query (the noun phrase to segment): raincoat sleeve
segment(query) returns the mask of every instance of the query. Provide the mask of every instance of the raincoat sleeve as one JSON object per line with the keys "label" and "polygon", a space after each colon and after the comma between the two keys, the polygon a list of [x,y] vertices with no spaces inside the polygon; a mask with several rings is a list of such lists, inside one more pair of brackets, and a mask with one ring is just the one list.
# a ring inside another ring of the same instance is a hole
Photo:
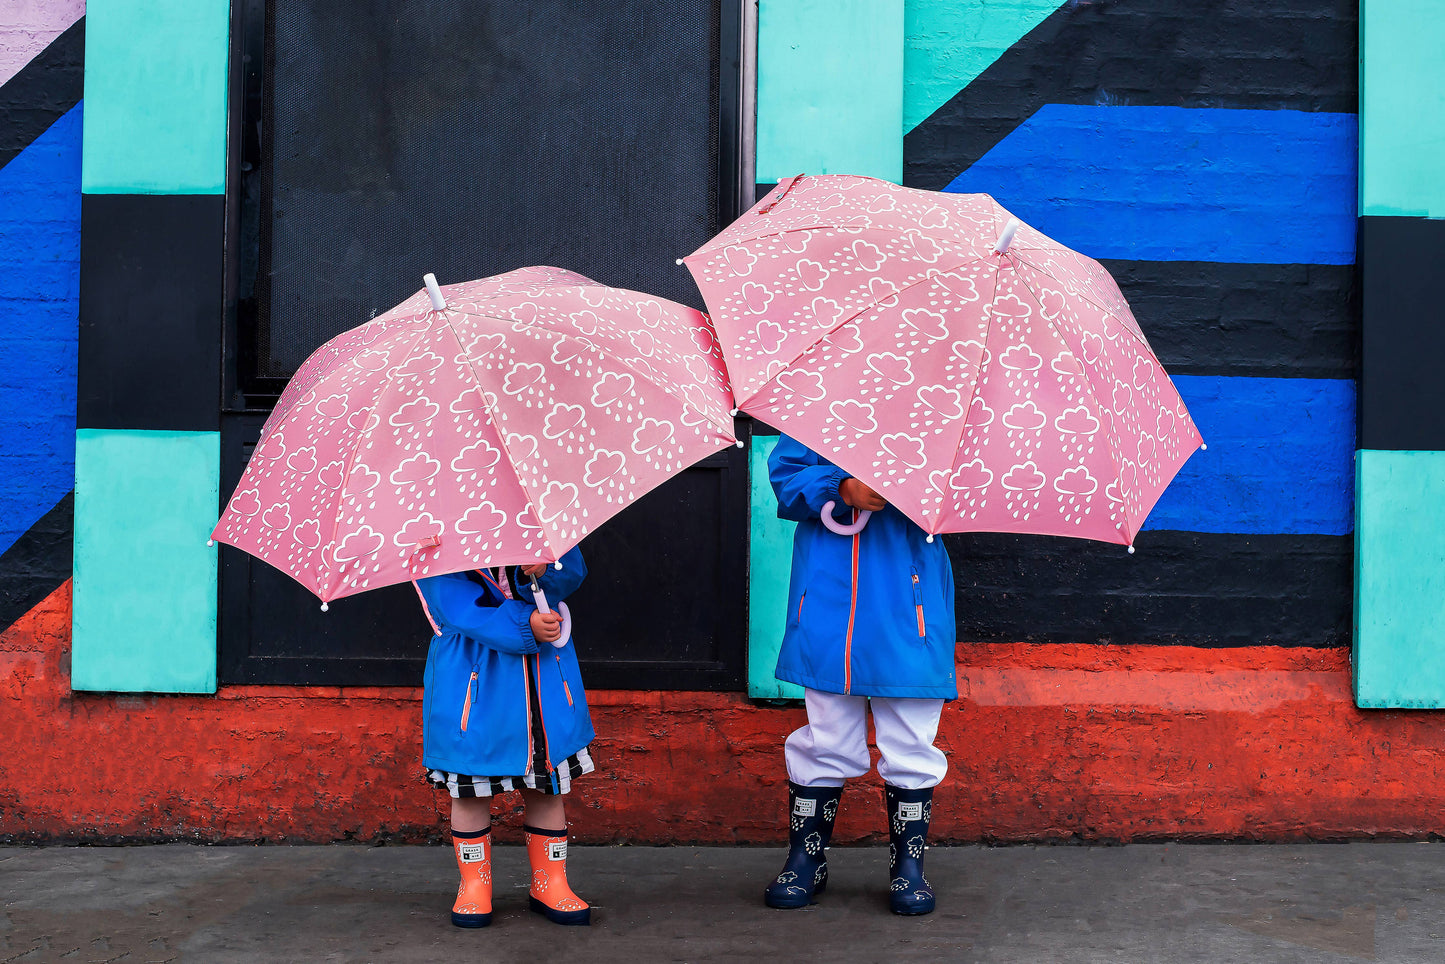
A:
{"label": "raincoat sleeve", "polygon": [[496,607],[481,605],[486,592],[463,574],[458,573],[427,578],[419,581],[418,585],[433,621],[441,627],[442,633],[460,633],[487,647],[507,654],[524,655],[538,652],[538,643],[532,633],[529,621],[533,606],[515,601],[505,601]]}
{"label": "raincoat sleeve", "polygon": [[769,459],[769,479],[777,497],[779,518],[799,522],[819,518],[824,504],[832,500],[838,505],[834,512],[835,518],[841,518],[839,510],[846,514],[849,510],[839,495],[839,484],[848,477],[847,473],[788,436],[782,434]]}
{"label": "raincoat sleeve", "polygon": [[[549,565],[545,573],[537,579],[549,604],[564,599],[575,592],[585,578],[588,571],[579,549],[574,547],[560,558],[563,568],[559,570]],[[529,579],[513,568],[509,573],[514,593],[518,599],[530,606],[535,606]]]}

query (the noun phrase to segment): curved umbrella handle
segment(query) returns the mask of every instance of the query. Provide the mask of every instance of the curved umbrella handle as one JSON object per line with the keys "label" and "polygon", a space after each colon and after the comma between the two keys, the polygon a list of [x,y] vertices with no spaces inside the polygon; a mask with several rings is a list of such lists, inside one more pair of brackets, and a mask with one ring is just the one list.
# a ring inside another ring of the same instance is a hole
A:
{"label": "curved umbrella handle", "polygon": [[[562,616],[561,633],[557,640],[552,641],[551,645],[559,649],[565,647],[570,639],[572,623],[569,610],[565,602],[558,602],[556,611]],[[545,595],[534,579],[532,586],[537,610],[543,612],[551,612]]]}
{"label": "curved umbrella handle", "polygon": [[824,526],[834,533],[841,535],[853,535],[863,530],[872,514],[871,510],[860,510],[857,519],[854,523],[845,525],[838,522],[832,517],[836,502],[830,501],[823,506],[821,514],[821,520]]}

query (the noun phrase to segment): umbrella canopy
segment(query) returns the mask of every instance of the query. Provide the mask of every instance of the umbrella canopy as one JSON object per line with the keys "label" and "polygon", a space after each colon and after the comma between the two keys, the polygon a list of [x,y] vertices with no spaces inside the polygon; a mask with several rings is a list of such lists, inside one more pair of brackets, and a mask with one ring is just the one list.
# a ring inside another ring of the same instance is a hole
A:
{"label": "umbrella canopy", "polygon": [[781,184],[758,205],[685,260],[708,304],[740,409],[789,433],[874,488],[928,532],[999,531],[1065,535],[1129,544],[1165,487],[1202,440],[1177,392],[1152,351],[1113,279],[1101,265],[1022,224],[987,195],[942,194],[855,176],[798,177]]}
{"label": "umbrella canopy", "polygon": [[663,299],[605,286],[558,268],[536,267],[416,294],[396,308],[322,345],[298,370],[271,415],[239,485],[214,531],[214,538],[241,548],[293,576],[324,601],[426,575],[490,566],[554,561],[624,506],[699,459],[736,442],[729,410],[731,399],[717,346],[705,314]]}

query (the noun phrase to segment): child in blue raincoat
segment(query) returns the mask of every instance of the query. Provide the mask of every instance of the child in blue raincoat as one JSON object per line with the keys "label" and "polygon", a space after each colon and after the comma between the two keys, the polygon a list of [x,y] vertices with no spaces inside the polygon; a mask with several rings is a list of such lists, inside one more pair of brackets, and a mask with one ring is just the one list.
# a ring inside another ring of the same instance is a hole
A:
{"label": "child in blue raincoat", "polygon": [[587,573],[580,552],[574,548],[562,557],[560,570],[544,564],[503,570],[482,570],[424,578],[416,584],[434,631],[425,671],[423,763],[433,784],[450,792],[452,840],[462,878],[451,920],[460,927],[484,927],[491,922],[490,804],[493,794],[520,789],[525,806],[524,829],[532,875],[529,906],[557,924],[590,924],[590,907],[570,890],[566,874],[567,834],[563,800],[574,779],[595,769],[587,748],[594,735],[573,643],[554,648],[562,629],[558,614],[536,609],[530,583],[535,576],[550,606],[574,592]]}
{"label": "child in blue raincoat", "polygon": [[[825,888],[828,875],[825,854],[845,779],[864,775],[870,768],[866,715],[871,705],[890,830],[890,906],[898,914],[926,914],[934,908],[934,896],[922,868],[934,789],[948,770],[946,756],[933,745],[944,701],[956,699],[954,590],[951,564],[941,540],[929,541],[925,532],[866,485],[788,436],[781,436],[768,462],[780,518],[796,521],[787,622],[775,676],[804,686],[808,723],[790,735],[784,747],[789,780],[790,850],[784,869],[766,890],[765,903],[778,908],[805,907]],[[846,526],[864,509],[873,512],[864,529],[848,537],[826,529],[820,516],[831,501],[834,520]]]}

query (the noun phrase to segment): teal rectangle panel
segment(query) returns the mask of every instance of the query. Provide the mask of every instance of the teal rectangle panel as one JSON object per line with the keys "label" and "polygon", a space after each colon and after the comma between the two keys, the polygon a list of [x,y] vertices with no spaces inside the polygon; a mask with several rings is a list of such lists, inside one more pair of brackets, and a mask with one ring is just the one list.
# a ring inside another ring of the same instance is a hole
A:
{"label": "teal rectangle panel", "polygon": [[1445,218],[1445,10],[1439,0],[1363,0],[1360,4],[1360,215]]}
{"label": "teal rectangle panel", "polygon": [[219,511],[219,433],[84,429],[77,431],[74,534],[72,687],[76,690],[175,693],[210,693],[216,690],[217,552],[206,543]]}
{"label": "teal rectangle panel", "polygon": [[903,175],[904,0],[759,0],[756,179],[760,183],[773,183],[797,174],[859,173],[899,183]]}
{"label": "teal rectangle panel", "polygon": [[1445,451],[1362,450],[1357,453],[1356,476],[1357,489],[1354,672],[1356,702],[1360,707],[1445,708]]}
{"label": "teal rectangle panel", "polygon": [[228,0],[90,0],[87,6],[83,135],[82,191],[86,193],[171,194],[221,194],[225,189],[230,8]]}
{"label": "teal rectangle panel", "polygon": [[754,436],[751,440],[749,452],[750,514],[748,649],[748,695],[753,698],[770,699],[803,698],[803,687],[779,680],[773,676],[786,623],[794,523],[777,517],[777,502],[768,479],[767,461],[777,441],[777,436]]}

